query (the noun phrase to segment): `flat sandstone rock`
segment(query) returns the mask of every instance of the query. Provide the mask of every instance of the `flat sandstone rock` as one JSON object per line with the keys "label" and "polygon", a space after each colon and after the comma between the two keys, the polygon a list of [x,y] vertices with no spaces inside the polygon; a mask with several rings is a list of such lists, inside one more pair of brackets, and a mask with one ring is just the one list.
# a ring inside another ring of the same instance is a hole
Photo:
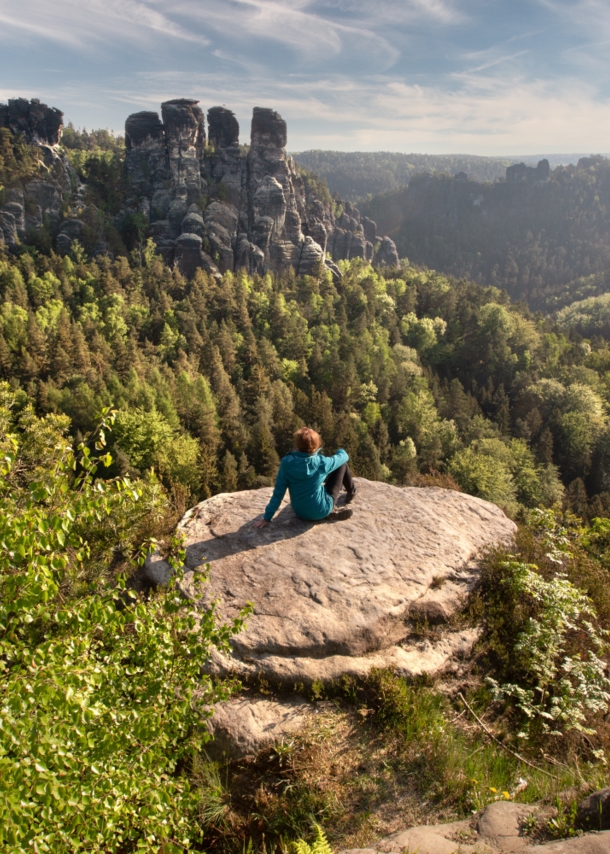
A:
{"label": "flat sandstone rock", "polygon": [[[263,513],[272,491],[268,488],[214,496],[188,512],[179,526],[186,536],[188,571],[209,561],[211,569],[201,606],[217,598],[222,617],[233,618],[249,601],[255,605],[245,630],[233,640],[233,656],[214,655],[214,670],[292,682],[335,679],[348,672],[363,676],[374,666],[393,666],[405,674],[443,672],[458,658],[468,653],[477,636],[475,629],[447,633],[429,641],[409,640],[414,620],[444,621],[459,608],[478,578],[476,556],[487,547],[510,541],[517,527],[494,504],[454,491],[432,488],[401,488],[357,478],[358,492],[351,520],[310,523],[298,519],[286,500],[270,526],[255,530],[251,523]],[[164,576],[159,558],[149,561],[149,572],[158,581]],[[187,594],[195,596],[191,572],[186,573],[183,585]]]}

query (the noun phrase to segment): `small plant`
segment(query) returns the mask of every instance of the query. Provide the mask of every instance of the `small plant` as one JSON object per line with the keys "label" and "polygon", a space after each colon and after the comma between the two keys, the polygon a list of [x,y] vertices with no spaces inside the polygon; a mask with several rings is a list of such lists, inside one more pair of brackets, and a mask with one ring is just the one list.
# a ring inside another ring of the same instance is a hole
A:
{"label": "small plant", "polygon": [[521,824],[521,829],[524,835],[529,836],[534,836],[538,828],[538,819],[536,813],[532,812],[527,815],[523,820]]}
{"label": "small plant", "polygon": [[557,815],[548,821],[546,827],[548,833],[554,838],[564,838],[576,836],[580,834],[575,827],[575,822],[578,805],[574,800],[567,808],[558,797],[556,801],[557,811]]}
{"label": "small plant", "polygon": [[333,854],[332,850],[330,846],[323,830],[319,824],[315,824],[315,829],[316,833],[314,841],[311,845],[302,839],[300,839],[293,843],[293,849],[296,854]]}
{"label": "small plant", "polygon": [[194,763],[192,781],[198,788],[200,797],[199,810],[199,818],[204,829],[215,828],[221,830],[226,829],[230,812],[230,794],[222,782],[218,763],[197,758]]}

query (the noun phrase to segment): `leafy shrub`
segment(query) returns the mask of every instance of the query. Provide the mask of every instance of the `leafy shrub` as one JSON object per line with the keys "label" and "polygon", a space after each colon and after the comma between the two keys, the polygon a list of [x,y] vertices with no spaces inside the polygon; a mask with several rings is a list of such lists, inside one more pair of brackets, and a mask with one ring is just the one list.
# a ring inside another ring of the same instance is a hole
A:
{"label": "leafy shrub", "polygon": [[[507,573],[505,581],[515,595],[529,597],[538,605],[538,616],[529,618],[524,629],[517,635],[514,652],[519,657],[528,677],[525,685],[507,683],[500,686],[493,678],[487,678],[497,699],[513,696],[517,701],[517,706],[529,720],[541,719],[543,731],[556,735],[572,729],[592,735],[595,731],[586,726],[587,713],[606,712],[610,699],[610,680],[606,675],[606,662],[601,656],[610,652],[610,646],[606,639],[608,632],[593,625],[597,615],[591,599],[571,583],[562,572],[551,581],[547,581],[538,574],[536,566],[508,560],[504,565]],[[584,658],[578,653],[570,655],[565,652],[570,632],[586,633],[591,645]]]}
{"label": "leafy shrub", "polygon": [[599,625],[597,609],[591,597],[569,579],[564,564],[572,559],[567,529],[557,524],[553,511],[538,510],[531,513],[531,521],[549,562],[556,566],[556,572],[545,578],[535,564],[528,564],[515,558],[503,561],[500,596],[518,618],[513,622],[512,669],[520,678],[501,684],[491,677],[487,680],[497,699],[513,698],[528,722],[528,729],[539,727],[543,733],[558,735],[573,730],[590,735],[596,731],[586,724],[591,715],[606,711],[610,702],[610,680],[606,674],[606,659],[610,651],[609,632]]}
{"label": "leafy shrub", "polygon": [[[199,795],[187,778],[191,757],[207,739],[204,706],[227,694],[200,671],[213,646],[224,648],[243,621],[218,626],[214,609],[195,618],[173,585],[144,602],[129,586],[124,572],[111,571],[120,556],[134,551],[133,538],[148,517],[163,512],[165,500],[156,484],[134,483],[125,478],[104,481],[94,479],[98,465],[110,466],[111,455],[100,456],[112,415],[107,412],[94,438],[74,450],[65,437],[69,421],[65,416],[36,417],[28,405],[18,414],[16,397],[5,383],[0,386],[0,848],[6,852],[147,851],[184,851],[194,841]],[[181,566],[183,555],[175,542],[170,557],[175,567]],[[140,562],[147,549],[139,545]]]}

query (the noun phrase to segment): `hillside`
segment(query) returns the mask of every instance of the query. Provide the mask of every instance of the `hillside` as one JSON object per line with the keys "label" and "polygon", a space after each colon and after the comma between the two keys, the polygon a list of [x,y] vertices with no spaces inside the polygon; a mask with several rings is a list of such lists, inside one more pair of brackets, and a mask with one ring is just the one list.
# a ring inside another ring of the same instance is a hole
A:
{"label": "hillside", "polygon": [[463,171],[470,180],[482,183],[492,182],[504,178],[506,167],[521,162],[535,166],[539,160],[547,157],[552,166],[575,164],[584,154],[544,155],[533,157],[487,157],[463,154],[447,155],[407,154],[383,151],[371,152],[352,152],[316,150],[292,153],[297,164],[313,172],[326,181],[331,192],[353,203],[363,201],[371,196],[399,190],[406,186],[414,175],[424,172],[433,173],[444,173],[451,177]]}
{"label": "hillside", "polygon": [[152,467],[195,497],[272,483],[279,457],[290,447],[292,432],[302,422],[318,425],[329,447],[345,446],[359,475],[402,484],[430,470],[447,471],[465,489],[515,511],[520,507],[556,501],[565,487],[581,513],[588,514],[587,491],[599,514],[610,499],[606,385],[607,345],[598,340],[593,350],[515,306],[498,290],[411,269],[383,275],[361,261],[342,262],[342,281],[334,283],[330,272],[319,277],[251,277],[226,273],[220,280],[199,270],[191,281],[165,266],[149,241],[141,258],[86,261],[80,248],[67,257],[23,254],[0,262],[0,376],[19,384],[43,411],[68,413],[77,432],[90,430],[101,407],[113,405],[120,410],[113,439],[117,446],[117,471],[143,472]]}
{"label": "hillside", "polygon": [[362,206],[363,213],[376,219],[380,227],[396,241],[400,255],[417,264],[506,289],[513,299],[525,299],[533,309],[553,310],[561,299],[563,305],[570,301],[571,281],[600,273],[610,268],[610,222],[606,213],[610,208],[610,161],[602,157],[581,159],[577,166],[538,169],[514,166],[507,170],[507,180],[490,184],[479,183],[465,177],[419,175],[403,190],[378,196]]}
{"label": "hillside", "polygon": [[[1,110],[0,271],[0,849],[10,854],[41,852],[288,854],[327,854],[332,850],[416,847],[422,854],[483,845],[496,854],[510,846],[558,854],[608,850],[610,835],[573,836],[610,823],[602,795],[581,800],[607,783],[610,632],[610,344],[605,272],[583,276],[578,263],[603,261],[608,160],[595,159],[567,169],[508,167],[509,181],[490,184],[432,176],[411,179],[412,213],[429,212],[431,246],[444,264],[452,259],[451,229],[464,222],[473,242],[486,235],[497,256],[534,213],[554,226],[536,245],[568,237],[569,253],[548,252],[566,279],[554,278],[542,295],[557,313],[544,317],[485,281],[480,260],[479,283],[399,261],[393,241],[350,202],[341,202],[285,154],[285,123],[273,110],[257,110],[250,149],[237,146],[234,115],[223,107],[204,112],[190,98],[164,102],[161,112],[130,115],[125,139],[69,129],[61,145],[61,113],[19,98]],[[322,434],[324,455],[345,448],[358,485],[351,516],[308,522],[298,518],[286,499],[269,526],[253,526],[268,501],[281,458],[294,447],[294,431],[307,423]],[[393,213],[398,237],[408,237],[398,202]],[[578,242],[598,236],[599,258]],[[481,205],[468,195],[481,187]]]}

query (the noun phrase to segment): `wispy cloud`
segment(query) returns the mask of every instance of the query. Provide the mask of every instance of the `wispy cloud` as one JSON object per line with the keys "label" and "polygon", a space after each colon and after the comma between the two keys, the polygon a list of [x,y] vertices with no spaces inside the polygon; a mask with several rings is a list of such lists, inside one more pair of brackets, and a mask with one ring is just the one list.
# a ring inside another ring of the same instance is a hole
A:
{"label": "wispy cloud", "polygon": [[453,24],[464,21],[467,17],[463,10],[454,2],[445,2],[445,0],[379,0],[374,5],[366,0],[315,0],[309,3],[310,8],[323,12],[327,10],[332,10],[359,16],[378,21],[391,21],[395,23],[411,22],[417,19],[430,20],[446,24]]}
{"label": "wispy cloud", "polygon": [[235,111],[240,121],[242,140],[247,142],[252,108],[257,105],[270,106],[279,111],[288,122],[290,150],[318,147],[346,150],[384,150],[502,154],[569,151],[606,151],[610,137],[610,101],[600,101],[593,87],[573,82],[558,89],[551,81],[533,83],[524,78],[477,75],[457,78],[451,88],[410,84],[395,78],[380,76],[357,80],[340,75],[315,78],[297,75],[282,79],[252,80],[237,87],[236,79],[222,75],[200,75],[148,73],[140,75],[132,87],[113,96],[122,99],[126,110],[158,107],[161,101],[178,93],[199,98],[204,109],[222,102]]}
{"label": "wispy cloud", "polygon": [[343,21],[328,17],[309,0],[209,0],[203,5],[197,0],[179,0],[172,6],[175,14],[198,25],[224,39],[229,34],[234,44],[255,46],[267,42],[279,44],[291,52],[301,62],[327,62],[341,56],[348,60],[359,54],[367,65],[374,58],[380,67],[387,68],[399,58],[400,52],[388,39],[371,25],[375,18],[370,10],[364,18]]}
{"label": "wispy cloud", "polygon": [[83,50],[89,50],[96,45],[129,41],[136,43],[146,41],[155,36],[207,44],[209,40],[202,34],[196,33],[180,26],[169,16],[161,12],[150,4],[136,0],[67,0],[51,5],[45,0],[27,0],[27,13],[24,15],[24,4],[15,0],[4,0],[0,16],[0,41],[8,41],[20,37],[30,41],[34,36],[43,41],[50,41],[68,45]]}

